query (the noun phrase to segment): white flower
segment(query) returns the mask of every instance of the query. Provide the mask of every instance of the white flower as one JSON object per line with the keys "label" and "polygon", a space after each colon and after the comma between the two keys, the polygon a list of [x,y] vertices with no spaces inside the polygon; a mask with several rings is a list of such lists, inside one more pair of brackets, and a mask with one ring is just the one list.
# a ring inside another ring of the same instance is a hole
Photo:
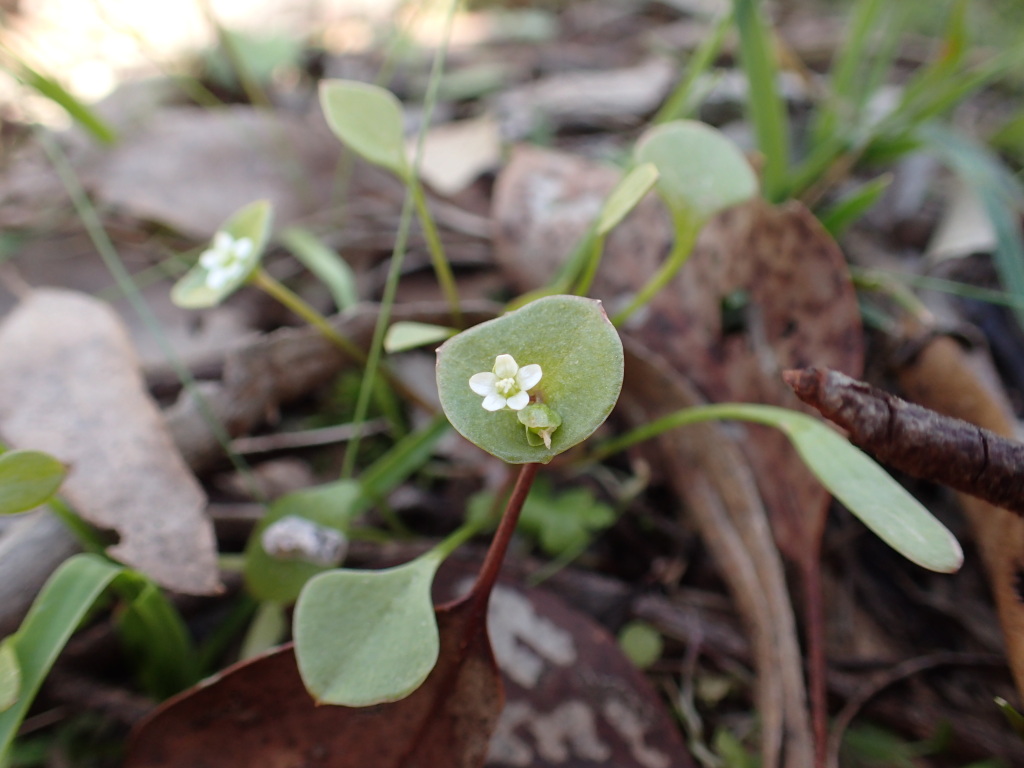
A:
{"label": "white flower", "polygon": [[253,241],[245,237],[236,240],[229,232],[218,231],[213,239],[212,246],[200,255],[199,264],[207,270],[206,285],[213,290],[219,290],[236,280],[250,269],[253,250]]}
{"label": "white flower", "polygon": [[519,367],[511,355],[503,354],[497,356],[492,371],[474,374],[469,380],[469,387],[477,394],[484,397],[482,405],[487,411],[496,411],[506,408],[516,411],[523,409],[529,402],[528,391],[538,384],[542,376],[541,366],[534,364]]}

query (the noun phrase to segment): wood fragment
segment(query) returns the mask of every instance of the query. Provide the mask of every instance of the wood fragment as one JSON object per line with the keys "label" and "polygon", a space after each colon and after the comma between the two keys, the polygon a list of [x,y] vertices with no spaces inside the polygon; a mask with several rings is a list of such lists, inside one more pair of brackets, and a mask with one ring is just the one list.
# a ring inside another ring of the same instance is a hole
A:
{"label": "wood fragment", "polygon": [[783,377],[801,399],[816,408],[827,418],[847,430],[851,442],[887,464],[914,477],[935,481],[1017,513],[1024,515],[1024,445],[969,423],[910,403],[870,385],[829,369],[808,368],[783,372]]}

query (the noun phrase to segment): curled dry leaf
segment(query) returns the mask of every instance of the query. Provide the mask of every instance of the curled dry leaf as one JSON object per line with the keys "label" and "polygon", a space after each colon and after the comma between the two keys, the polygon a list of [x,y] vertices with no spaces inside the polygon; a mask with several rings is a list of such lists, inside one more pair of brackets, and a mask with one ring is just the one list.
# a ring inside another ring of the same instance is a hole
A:
{"label": "curled dry leaf", "polygon": [[121,540],[108,551],[113,557],[149,575],[162,586],[184,593],[209,594],[220,591],[212,526],[204,513],[206,496],[171,441],[157,406],[147,395],[127,333],[111,308],[85,295],[55,290],[38,290],[29,295],[0,325],[0,437],[11,446],[46,451],[70,467],[61,492],[78,514],[97,527],[114,531]]}
{"label": "curled dry leaf", "polygon": [[[908,396],[919,404],[1007,437],[1015,436],[1016,420],[1004,394],[995,391],[983,382],[998,380],[992,373],[991,361],[979,355],[969,356],[957,342],[950,338],[938,337],[922,348],[921,352],[903,365],[898,373],[900,383]],[[1024,603],[1021,592],[1024,576],[1024,517],[971,496],[961,495],[960,499],[971,525],[978,549],[985,564],[1006,642],[1006,652],[1018,691],[1024,694]],[[979,369],[987,365],[989,376],[984,376]]]}

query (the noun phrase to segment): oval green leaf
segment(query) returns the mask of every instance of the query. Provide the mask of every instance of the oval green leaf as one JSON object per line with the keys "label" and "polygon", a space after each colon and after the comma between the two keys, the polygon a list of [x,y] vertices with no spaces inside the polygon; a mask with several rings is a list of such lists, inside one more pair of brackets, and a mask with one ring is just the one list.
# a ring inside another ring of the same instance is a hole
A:
{"label": "oval green leaf", "polygon": [[385,336],[384,343],[384,348],[389,354],[417,348],[445,340],[456,334],[457,330],[449,327],[412,321],[399,321],[390,326]]}
{"label": "oval green leaf", "polygon": [[0,455],[0,514],[12,514],[27,511],[47,502],[58,490],[66,474],[66,467],[55,458],[42,452],[27,450],[15,450]]}
{"label": "oval green leaf", "polygon": [[320,84],[320,103],[329,127],[342,142],[366,161],[388,169],[403,180],[408,178],[410,170],[405,151],[402,108],[401,103],[389,90],[367,83],[342,80],[327,80]]}
{"label": "oval green leaf", "polygon": [[359,481],[342,480],[285,495],[274,501],[251,535],[245,551],[244,575],[248,589],[258,600],[288,603],[295,601],[303,587],[310,579],[329,569],[324,566],[301,560],[284,560],[271,557],[263,548],[263,533],[273,524],[288,516],[296,516],[326,527],[346,533],[352,518],[368,506]]}
{"label": "oval green leaf", "polygon": [[805,414],[778,407],[743,404],[724,404],[712,407],[720,410],[720,418],[744,419],[776,427],[787,435],[808,467],[836,499],[892,548],[913,562],[929,570],[948,573],[957,571],[963,562],[962,549],[952,533],[869,456],[825,424]]}
{"label": "oval green leaf", "polygon": [[[456,430],[484,450],[509,463],[549,462],[553,457],[586,439],[604,422],[617,401],[623,379],[623,353],[620,338],[607,317],[599,301],[573,296],[544,297],[497,319],[480,324],[448,340],[437,351],[437,382],[442,409]],[[483,399],[469,387],[469,380],[475,373],[491,371],[498,355],[510,354],[520,366],[539,364],[543,373],[540,382],[529,391],[532,399],[542,401],[560,415],[562,423],[552,436],[550,447],[530,444],[514,410],[489,411],[482,408]]]}
{"label": "oval green leaf", "polygon": [[247,251],[238,269],[231,272],[230,278],[223,282],[211,281],[212,270],[198,263],[176,283],[171,292],[171,299],[178,306],[188,309],[208,308],[217,305],[245,283],[262,258],[270,234],[273,210],[269,201],[261,200],[250,204],[237,212],[221,227],[211,244],[209,250],[215,250],[222,241],[230,247],[248,239]]}
{"label": "oval green leaf", "polygon": [[280,240],[306,268],[316,276],[330,291],[338,310],[342,311],[358,303],[358,295],[356,277],[351,267],[337,252],[324,244],[309,231],[299,228],[288,228],[281,233]]}
{"label": "oval green leaf", "polygon": [[654,163],[647,162],[635,167],[621,179],[605,201],[597,220],[595,231],[598,236],[603,236],[615,228],[655,185],[660,175]]}
{"label": "oval green leaf", "polygon": [[660,175],[657,182],[657,189],[675,217],[682,216],[688,220],[702,224],[720,211],[753,197],[758,189],[757,179],[752,168],[738,147],[718,130],[697,121],[679,120],[652,128],[643,135],[636,146],[635,156],[638,162],[654,164]]}
{"label": "oval green leaf", "polygon": [[431,584],[443,555],[432,551],[404,565],[380,571],[333,570],[313,578],[303,590],[296,606],[294,622],[295,648],[300,673],[309,692],[321,703],[350,706],[369,706],[404,698],[421,685],[435,665],[439,654],[440,641],[431,596]]}

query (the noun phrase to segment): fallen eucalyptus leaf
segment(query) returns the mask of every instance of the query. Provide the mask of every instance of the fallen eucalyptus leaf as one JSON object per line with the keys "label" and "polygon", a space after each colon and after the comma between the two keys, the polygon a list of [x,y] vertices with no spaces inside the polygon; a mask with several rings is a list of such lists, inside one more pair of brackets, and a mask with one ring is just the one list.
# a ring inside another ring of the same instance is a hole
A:
{"label": "fallen eucalyptus leaf", "polygon": [[46,451],[70,468],[61,492],[79,516],[102,529],[113,530],[121,539],[107,550],[111,556],[142,571],[166,588],[190,594],[211,594],[220,591],[213,528],[205,513],[206,497],[170,438],[158,407],[149,397],[125,329],[110,306],[86,295],[56,290],[37,290],[30,294],[0,326],[0,434],[13,447]]}

